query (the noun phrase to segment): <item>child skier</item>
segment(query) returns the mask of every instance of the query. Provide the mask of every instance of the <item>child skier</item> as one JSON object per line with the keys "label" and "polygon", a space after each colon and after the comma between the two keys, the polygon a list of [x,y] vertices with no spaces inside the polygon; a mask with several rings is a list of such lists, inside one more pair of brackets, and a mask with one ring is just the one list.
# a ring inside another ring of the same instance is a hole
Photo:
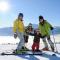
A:
{"label": "child skier", "polygon": [[46,38],[47,38],[49,44],[50,44],[52,51],[54,51],[54,43],[51,41],[50,36],[51,30],[53,30],[53,29],[52,25],[45,20],[44,20],[43,16],[39,16],[39,29],[42,35],[43,36],[47,36],[43,38],[43,41],[45,45],[45,48],[41,49],[44,50],[49,50],[48,47],[48,43],[47,45]]}
{"label": "child skier", "polygon": [[41,36],[40,31],[38,29],[33,31],[35,32],[33,33],[28,33],[33,36],[34,36],[33,44],[32,47],[32,51],[38,51],[36,52],[40,51],[39,48],[40,44],[39,46],[40,40],[40,38],[43,38],[45,36]]}
{"label": "child skier", "polygon": [[20,40],[20,41],[17,47],[16,51],[18,51],[22,49],[24,49],[24,30],[25,30],[23,22],[23,13],[19,13],[18,17],[14,22],[13,30],[14,32],[14,38],[17,38],[18,35],[18,37]]}
{"label": "child skier", "polygon": [[28,32],[33,32],[33,28],[31,23],[29,23],[29,24],[25,29],[24,39],[25,41],[25,47],[28,51],[28,48],[26,47],[28,42],[28,38],[29,38]]}

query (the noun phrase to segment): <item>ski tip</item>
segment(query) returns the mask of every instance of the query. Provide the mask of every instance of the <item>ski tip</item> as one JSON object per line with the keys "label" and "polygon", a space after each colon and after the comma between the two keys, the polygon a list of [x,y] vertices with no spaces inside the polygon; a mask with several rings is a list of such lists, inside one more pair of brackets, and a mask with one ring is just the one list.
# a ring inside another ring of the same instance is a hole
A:
{"label": "ski tip", "polygon": [[4,55],[6,53],[1,53],[1,55]]}
{"label": "ski tip", "polygon": [[56,54],[52,54],[52,56],[56,56]]}

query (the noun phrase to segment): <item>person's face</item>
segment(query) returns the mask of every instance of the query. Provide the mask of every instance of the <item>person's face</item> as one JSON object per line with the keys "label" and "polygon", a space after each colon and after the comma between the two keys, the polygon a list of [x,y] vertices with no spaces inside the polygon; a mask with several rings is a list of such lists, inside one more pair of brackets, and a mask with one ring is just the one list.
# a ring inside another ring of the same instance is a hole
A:
{"label": "person's face", "polygon": [[39,33],[41,32],[37,31],[37,35],[39,35]]}
{"label": "person's face", "polygon": [[42,23],[43,21],[43,19],[41,19],[38,21]]}
{"label": "person's face", "polygon": [[32,27],[33,26],[29,26],[30,30]]}
{"label": "person's face", "polygon": [[21,19],[19,20],[23,20],[23,17],[21,16],[17,18]]}

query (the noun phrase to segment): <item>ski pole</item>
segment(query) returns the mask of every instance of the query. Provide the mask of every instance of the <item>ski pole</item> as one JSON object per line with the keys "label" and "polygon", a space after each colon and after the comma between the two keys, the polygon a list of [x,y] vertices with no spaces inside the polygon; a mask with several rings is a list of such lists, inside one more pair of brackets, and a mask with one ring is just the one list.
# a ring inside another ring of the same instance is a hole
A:
{"label": "ski pole", "polygon": [[56,48],[56,52],[58,52],[57,48],[55,39],[53,30],[52,32],[54,43],[54,47]]}

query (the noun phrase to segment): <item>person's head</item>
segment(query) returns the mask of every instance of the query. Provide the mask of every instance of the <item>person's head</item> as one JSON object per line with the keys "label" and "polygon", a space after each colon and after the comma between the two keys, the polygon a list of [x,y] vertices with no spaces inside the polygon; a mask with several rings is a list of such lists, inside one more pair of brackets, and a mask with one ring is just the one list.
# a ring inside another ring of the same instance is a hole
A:
{"label": "person's head", "polygon": [[23,20],[23,13],[19,13],[18,18],[18,19]]}
{"label": "person's head", "polygon": [[32,31],[33,29],[32,25],[33,24],[29,23],[28,28],[29,31]]}
{"label": "person's head", "polygon": [[40,33],[39,29],[36,29],[35,32],[38,36]]}
{"label": "person's head", "polygon": [[32,24],[30,22],[28,26],[30,28],[32,28]]}
{"label": "person's head", "polygon": [[43,16],[39,16],[39,21],[41,24],[44,20],[44,17]]}

